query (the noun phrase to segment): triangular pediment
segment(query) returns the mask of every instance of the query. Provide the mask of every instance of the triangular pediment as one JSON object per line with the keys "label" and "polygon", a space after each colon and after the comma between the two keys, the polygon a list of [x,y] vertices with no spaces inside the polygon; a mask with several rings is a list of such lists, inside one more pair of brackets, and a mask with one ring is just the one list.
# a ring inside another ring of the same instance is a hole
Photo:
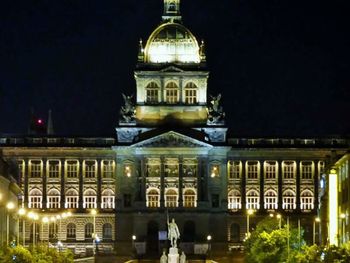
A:
{"label": "triangular pediment", "polygon": [[185,71],[177,67],[173,66],[170,66],[165,68],[159,71],[163,72],[183,72]]}
{"label": "triangular pediment", "polygon": [[169,131],[169,132],[164,133],[146,140],[139,142],[135,144],[131,145],[131,147],[156,147],[161,148],[165,147],[186,148],[210,148],[213,146],[212,145],[179,133],[173,131]]}

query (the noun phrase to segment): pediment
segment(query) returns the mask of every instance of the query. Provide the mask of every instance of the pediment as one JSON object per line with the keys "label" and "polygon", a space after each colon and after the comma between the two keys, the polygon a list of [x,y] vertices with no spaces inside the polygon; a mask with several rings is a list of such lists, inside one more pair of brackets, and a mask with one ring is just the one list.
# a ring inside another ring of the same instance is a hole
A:
{"label": "pediment", "polygon": [[135,144],[131,145],[131,147],[155,147],[162,148],[166,147],[181,148],[210,148],[213,146],[211,145],[206,143],[182,134],[173,131],[169,131],[169,132],[164,133],[149,139],[139,142]]}
{"label": "pediment", "polygon": [[185,71],[177,67],[173,66],[170,66],[165,68],[159,71],[163,72],[183,72]]}

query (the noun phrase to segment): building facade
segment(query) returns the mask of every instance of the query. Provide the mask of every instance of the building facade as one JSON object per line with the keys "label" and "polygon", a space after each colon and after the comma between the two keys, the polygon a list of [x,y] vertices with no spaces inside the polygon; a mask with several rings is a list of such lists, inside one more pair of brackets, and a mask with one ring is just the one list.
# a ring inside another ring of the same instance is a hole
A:
{"label": "building facade", "polygon": [[[209,74],[207,70],[204,43],[198,43],[194,35],[181,22],[180,1],[164,0],[164,12],[161,23],[152,33],[145,44],[141,40],[135,73],[136,97],[124,95],[125,104],[120,111],[120,118],[115,138],[93,138],[49,136],[5,136],[0,138],[1,153],[4,161],[18,163],[18,180],[23,192],[22,206],[52,220],[46,223],[25,220],[25,225],[20,231],[24,232],[26,241],[31,242],[35,239],[55,244],[59,241],[78,254],[93,253],[94,242],[98,243],[98,251],[126,253],[135,247],[139,253],[157,254],[167,245],[164,236],[168,218],[175,218],[181,232],[180,245],[187,253],[206,253],[210,245],[213,251],[224,252],[230,248],[241,244],[249,231],[254,228],[257,222],[271,213],[278,213],[294,221],[301,220],[307,240],[312,241],[312,226],[319,209],[319,183],[322,175],[331,164],[332,156],[343,156],[349,148],[349,140],[340,138],[237,138],[228,136],[224,118],[225,114],[220,104],[221,95],[209,96],[207,82]],[[248,209],[256,212],[250,216],[250,230],[246,223]],[[63,211],[69,211],[73,214],[68,217],[61,217]],[[33,234],[35,224],[39,225]]]}

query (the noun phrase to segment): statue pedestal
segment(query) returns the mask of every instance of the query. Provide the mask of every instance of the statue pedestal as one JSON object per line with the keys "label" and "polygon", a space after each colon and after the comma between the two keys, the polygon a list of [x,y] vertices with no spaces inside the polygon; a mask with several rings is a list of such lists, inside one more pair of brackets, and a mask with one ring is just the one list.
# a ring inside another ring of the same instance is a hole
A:
{"label": "statue pedestal", "polygon": [[173,247],[169,249],[168,259],[168,263],[179,263],[179,257],[178,248],[173,248]]}

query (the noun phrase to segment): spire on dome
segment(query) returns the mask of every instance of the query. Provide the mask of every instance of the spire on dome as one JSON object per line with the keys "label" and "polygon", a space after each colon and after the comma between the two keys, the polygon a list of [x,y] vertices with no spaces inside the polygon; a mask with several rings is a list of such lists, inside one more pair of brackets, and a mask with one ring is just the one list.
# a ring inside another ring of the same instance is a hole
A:
{"label": "spire on dome", "polygon": [[177,22],[181,22],[180,4],[180,0],[164,0],[164,13],[162,17],[163,21],[169,22],[168,21],[172,22],[176,21]]}

